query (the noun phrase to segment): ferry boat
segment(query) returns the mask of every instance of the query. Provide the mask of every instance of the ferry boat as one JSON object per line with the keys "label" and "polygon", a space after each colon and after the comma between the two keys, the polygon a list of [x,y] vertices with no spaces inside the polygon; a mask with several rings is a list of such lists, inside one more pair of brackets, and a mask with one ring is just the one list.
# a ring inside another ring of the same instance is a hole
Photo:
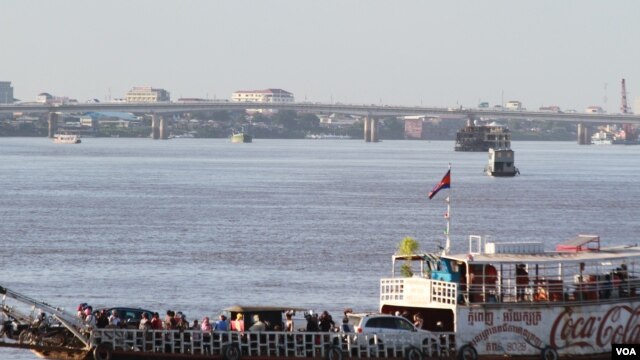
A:
{"label": "ferry boat", "polygon": [[81,140],[79,135],[71,134],[55,134],[53,138],[54,143],[61,144],[77,144],[81,143]]}
{"label": "ferry boat", "polygon": [[598,145],[612,145],[614,140],[612,135],[608,132],[604,131],[601,130],[592,135],[591,140],[591,144]]}
{"label": "ferry boat", "polygon": [[[384,313],[407,312],[411,314],[420,313],[425,320],[424,329],[436,332],[453,332],[455,352],[460,359],[487,359],[507,356],[535,359],[555,359],[568,357],[611,358],[612,344],[640,344],[640,298],[638,294],[640,249],[638,245],[601,248],[599,235],[580,235],[555,247],[555,251],[545,251],[541,242],[485,242],[481,236],[470,236],[468,252],[456,254],[446,252],[392,256],[393,270],[391,278],[380,279],[380,311]],[[415,272],[411,277],[396,276],[397,264],[412,264]]]}
{"label": "ferry boat", "polygon": [[511,135],[510,131],[507,127],[493,123],[486,125],[480,125],[469,120],[464,128],[458,131],[456,135],[455,151],[474,152],[485,152],[492,148],[502,148],[509,149],[511,145]]}
{"label": "ferry boat", "polygon": [[487,166],[485,168],[485,173],[490,176],[499,177],[512,177],[519,174],[519,170],[514,165],[514,151],[510,149],[496,149],[490,148],[488,154],[489,154],[489,158]]}

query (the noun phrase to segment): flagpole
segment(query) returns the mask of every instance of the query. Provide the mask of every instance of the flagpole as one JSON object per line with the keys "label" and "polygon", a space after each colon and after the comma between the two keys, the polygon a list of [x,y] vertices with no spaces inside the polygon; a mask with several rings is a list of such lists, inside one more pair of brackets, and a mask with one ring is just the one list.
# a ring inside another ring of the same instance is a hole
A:
{"label": "flagpole", "polygon": [[[451,200],[451,187],[449,187],[448,191],[448,195],[445,201],[446,201],[447,205],[446,220],[446,240],[445,247],[443,251],[444,255],[448,254],[450,251],[450,236],[451,214],[451,210],[450,206]],[[451,167],[451,163],[449,163],[449,173],[450,175]]]}

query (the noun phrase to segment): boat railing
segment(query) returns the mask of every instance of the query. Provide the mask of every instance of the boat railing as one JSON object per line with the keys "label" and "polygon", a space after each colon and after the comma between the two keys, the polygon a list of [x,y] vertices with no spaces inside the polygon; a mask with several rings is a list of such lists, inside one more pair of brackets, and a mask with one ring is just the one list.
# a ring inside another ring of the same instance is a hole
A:
{"label": "boat railing", "polygon": [[426,298],[429,302],[455,305],[458,291],[458,284],[448,281],[435,280],[417,276],[416,277],[398,278],[382,278],[380,284],[381,301],[416,301],[423,302]]}
{"label": "boat railing", "polygon": [[373,334],[330,332],[237,332],[233,331],[223,332],[203,332],[199,330],[151,330],[117,329],[93,329],[90,339],[92,346],[116,353],[140,352],[166,354],[218,355],[224,358],[233,358],[230,353],[246,356],[296,357],[301,358],[317,357],[328,358],[330,352],[339,352],[341,356],[363,358],[400,357],[408,358],[411,351],[418,349],[425,357],[450,356],[456,350],[454,333],[434,333],[423,331],[394,334]]}
{"label": "boat railing", "polygon": [[613,273],[595,274],[568,274],[564,276],[539,276],[527,277],[524,281],[514,276],[497,277],[493,275],[476,275],[473,282],[469,284],[459,284],[459,303],[473,303],[520,302],[532,303],[565,302],[571,303],[580,302],[614,302],[640,298],[640,275],[630,271],[621,276]]}

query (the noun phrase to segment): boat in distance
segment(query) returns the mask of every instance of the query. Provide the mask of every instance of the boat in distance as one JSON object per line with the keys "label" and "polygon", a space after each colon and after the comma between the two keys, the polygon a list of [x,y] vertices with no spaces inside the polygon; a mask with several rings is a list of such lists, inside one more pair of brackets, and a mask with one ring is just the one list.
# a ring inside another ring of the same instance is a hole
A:
{"label": "boat in distance", "polygon": [[514,166],[514,151],[510,149],[496,149],[490,148],[488,152],[489,158],[488,163],[484,170],[487,175],[495,177],[512,177],[519,174],[518,168]]}
{"label": "boat in distance", "polygon": [[234,143],[251,143],[253,138],[252,136],[243,132],[238,132],[240,133],[235,133],[231,135],[231,142]]}
{"label": "boat in distance", "polygon": [[79,135],[73,134],[55,134],[53,138],[53,142],[57,144],[77,144],[81,143],[81,140]]}

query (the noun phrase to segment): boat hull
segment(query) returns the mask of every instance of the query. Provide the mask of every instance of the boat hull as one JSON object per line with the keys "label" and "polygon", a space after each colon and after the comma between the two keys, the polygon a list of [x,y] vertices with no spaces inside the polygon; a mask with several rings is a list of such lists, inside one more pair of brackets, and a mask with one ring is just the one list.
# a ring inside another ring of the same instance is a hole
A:
{"label": "boat hull", "polygon": [[252,141],[252,136],[247,134],[241,133],[237,133],[239,134],[233,134],[231,137],[231,142],[234,143],[251,143]]}
{"label": "boat hull", "polygon": [[502,356],[506,354],[541,357],[543,351],[554,352],[561,357],[568,356],[600,356],[609,357],[611,353],[611,344],[640,343],[640,300],[617,303],[603,303],[588,305],[581,304],[560,306],[555,306],[551,303],[542,304],[530,303],[525,305],[497,306],[487,305],[481,306],[458,307],[457,315],[456,342],[459,347],[463,344],[473,347],[479,357]]}

